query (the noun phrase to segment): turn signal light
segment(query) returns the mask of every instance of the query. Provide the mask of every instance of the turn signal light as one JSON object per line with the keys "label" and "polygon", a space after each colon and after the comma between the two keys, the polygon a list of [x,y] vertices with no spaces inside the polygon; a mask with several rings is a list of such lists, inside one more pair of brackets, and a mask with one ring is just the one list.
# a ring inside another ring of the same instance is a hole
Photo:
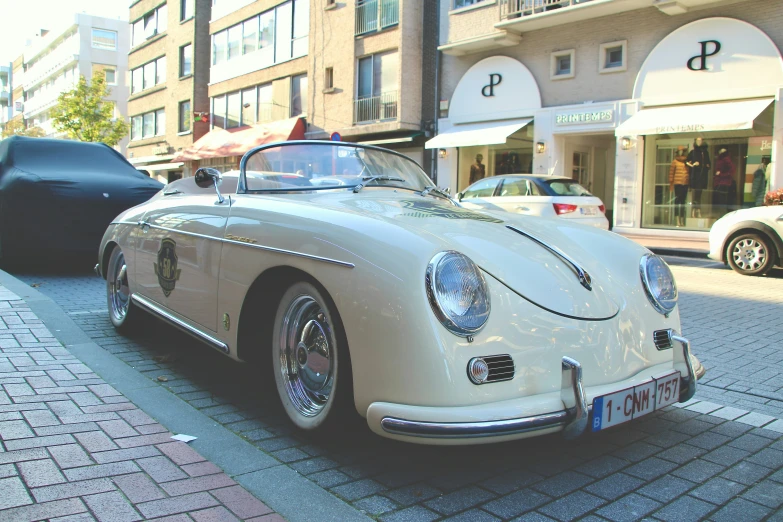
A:
{"label": "turn signal light", "polygon": [[578,205],[557,203],[553,203],[554,209],[557,215],[567,214],[568,213],[575,212]]}
{"label": "turn signal light", "polygon": [[600,204],[602,205],[599,205],[599,209],[601,213],[605,213],[606,208],[604,204]]}

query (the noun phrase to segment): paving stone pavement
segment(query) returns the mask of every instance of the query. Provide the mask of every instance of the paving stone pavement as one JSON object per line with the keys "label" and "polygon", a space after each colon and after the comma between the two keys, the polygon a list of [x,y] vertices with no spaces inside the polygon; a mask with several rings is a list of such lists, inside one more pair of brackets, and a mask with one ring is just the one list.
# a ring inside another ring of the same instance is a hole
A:
{"label": "paving stone pavement", "polygon": [[243,519],[270,522],[284,520],[186,444],[171,439],[172,433],[135,406],[69,352],[18,296],[0,286],[0,522],[48,520],[127,522],[149,519],[187,521],[226,521]]}
{"label": "paving stone pavement", "polygon": [[271,388],[260,377],[262,369],[236,363],[153,319],[129,337],[116,334],[107,317],[103,281],[89,274],[16,274],[59,304],[95,342],[155,382],[307,478],[372,517],[382,521],[585,520],[783,520],[783,427],[779,380],[783,372],[774,341],[783,335],[783,276],[779,271],[772,277],[747,279],[717,265],[673,266],[680,287],[683,333],[694,342],[694,349],[709,371],[692,402],[663,410],[631,423],[566,444],[558,435],[515,442],[471,447],[430,447],[398,443],[375,436],[362,424],[348,426],[340,436],[321,440],[295,431],[285,418]]}

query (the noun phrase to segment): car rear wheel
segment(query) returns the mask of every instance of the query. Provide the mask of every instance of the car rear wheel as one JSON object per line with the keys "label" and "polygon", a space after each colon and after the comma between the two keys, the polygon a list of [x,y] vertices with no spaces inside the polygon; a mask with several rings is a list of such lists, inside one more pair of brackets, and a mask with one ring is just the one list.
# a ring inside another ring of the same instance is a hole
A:
{"label": "car rear wheel", "polygon": [[111,254],[107,267],[106,277],[107,289],[107,299],[110,319],[115,328],[119,330],[127,329],[136,319],[138,312],[131,302],[126,262],[122,250],[119,246],[115,246]]}
{"label": "car rear wheel", "polygon": [[728,263],[734,271],[744,275],[763,275],[769,272],[774,266],[774,253],[772,249],[772,245],[768,238],[760,234],[746,233],[735,238],[730,242],[727,252]]}
{"label": "car rear wheel", "polygon": [[276,388],[287,415],[296,426],[304,430],[321,431],[336,424],[336,419],[349,413],[352,401],[352,374],[345,336],[340,319],[331,302],[312,283],[301,281],[291,285],[283,295],[277,309],[273,332],[273,366]]}

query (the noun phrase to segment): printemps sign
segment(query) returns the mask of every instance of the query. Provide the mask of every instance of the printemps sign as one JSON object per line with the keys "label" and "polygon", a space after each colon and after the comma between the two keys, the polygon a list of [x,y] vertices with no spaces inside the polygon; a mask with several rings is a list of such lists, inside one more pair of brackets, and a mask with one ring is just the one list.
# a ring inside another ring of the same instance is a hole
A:
{"label": "printemps sign", "polygon": [[610,109],[605,110],[569,112],[560,113],[556,114],[555,119],[556,125],[572,125],[596,123],[610,123],[614,121],[614,110]]}

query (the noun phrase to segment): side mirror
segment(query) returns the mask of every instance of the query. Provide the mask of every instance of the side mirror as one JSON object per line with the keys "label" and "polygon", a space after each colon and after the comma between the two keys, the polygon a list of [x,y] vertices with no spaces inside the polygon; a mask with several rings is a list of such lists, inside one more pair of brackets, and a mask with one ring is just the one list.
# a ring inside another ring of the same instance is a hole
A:
{"label": "side mirror", "polygon": [[456,199],[459,201],[461,201],[463,197],[463,193],[462,192],[458,192],[456,195]]}
{"label": "side mirror", "polygon": [[196,185],[201,188],[207,188],[213,185],[218,197],[217,204],[221,204],[224,202],[224,198],[220,192],[218,187],[222,182],[222,174],[217,169],[205,167],[198,168],[194,176]]}

